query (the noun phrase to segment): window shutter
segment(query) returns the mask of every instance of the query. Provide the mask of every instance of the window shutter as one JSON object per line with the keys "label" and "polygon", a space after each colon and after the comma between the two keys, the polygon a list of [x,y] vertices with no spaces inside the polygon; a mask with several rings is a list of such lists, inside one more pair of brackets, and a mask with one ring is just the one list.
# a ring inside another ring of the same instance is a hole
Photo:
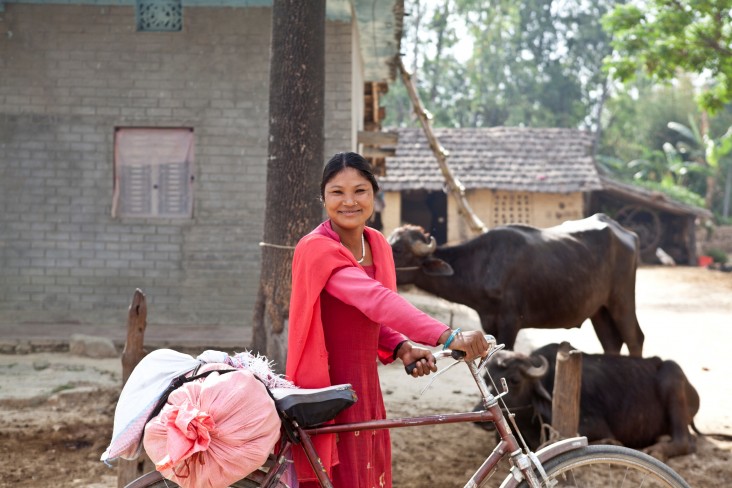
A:
{"label": "window shutter", "polygon": [[159,165],[159,175],[158,208],[160,216],[173,216],[186,215],[188,211],[189,178],[186,161],[181,162],[174,162]]}
{"label": "window shutter", "polygon": [[122,215],[139,216],[148,216],[152,214],[152,202],[150,190],[152,185],[151,178],[151,167],[139,165],[126,165],[121,168],[122,172],[120,180],[121,206],[120,210]]}

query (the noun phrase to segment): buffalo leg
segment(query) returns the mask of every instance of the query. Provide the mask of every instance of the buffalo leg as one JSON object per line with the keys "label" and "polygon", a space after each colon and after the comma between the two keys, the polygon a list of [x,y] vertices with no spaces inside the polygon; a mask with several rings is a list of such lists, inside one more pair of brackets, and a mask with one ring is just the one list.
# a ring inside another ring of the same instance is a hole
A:
{"label": "buffalo leg", "polygon": [[662,403],[668,413],[669,428],[671,435],[670,441],[660,442],[643,450],[663,461],[675,456],[690,454],[696,451],[695,439],[689,431],[689,426],[698,407],[698,395],[688,381],[678,364],[672,361],[664,361],[658,371],[658,393]]}
{"label": "buffalo leg", "polygon": [[622,347],[623,341],[609,313],[605,307],[601,307],[597,312],[591,316],[591,321],[599,341],[602,346],[605,353],[610,354],[618,355]]}
{"label": "buffalo leg", "polygon": [[493,315],[485,315],[481,314],[480,317],[482,327],[485,333],[493,335],[496,339],[497,343],[504,344],[506,349],[513,350],[520,326],[512,317],[502,317],[497,321]]}
{"label": "buffalo leg", "polygon": [[614,300],[608,305],[607,310],[611,320],[613,329],[620,335],[622,341],[627,345],[630,356],[638,357],[642,357],[642,350],[644,339],[644,335],[639,325],[635,311],[635,302],[625,302],[621,300]]}

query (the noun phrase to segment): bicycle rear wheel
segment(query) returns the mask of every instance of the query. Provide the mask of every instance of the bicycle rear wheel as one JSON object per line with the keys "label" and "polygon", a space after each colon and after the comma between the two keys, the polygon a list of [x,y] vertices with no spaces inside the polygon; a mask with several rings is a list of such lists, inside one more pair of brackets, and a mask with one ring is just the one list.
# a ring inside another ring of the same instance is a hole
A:
{"label": "bicycle rear wheel", "polygon": [[[688,484],[672,469],[658,460],[642,452],[621,446],[607,445],[592,445],[564,453],[543,463],[549,482],[543,482],[541,487],[563,487],[601,488],[610,487],[637,488],[689,488]],[[522,488],[528,488],[526,481],[522,481],[518,486]]]}
{"label": "bicycle rear wheel", "polygon": [[[179,485],[172,481],[165,478],[158,472],[154,471],[146,474],[128,484],[125,488],[179,488]],[[229,488],[259,488],[262,480],[266,474],[262,470],[257,470],[246,478],[232,483]]]}

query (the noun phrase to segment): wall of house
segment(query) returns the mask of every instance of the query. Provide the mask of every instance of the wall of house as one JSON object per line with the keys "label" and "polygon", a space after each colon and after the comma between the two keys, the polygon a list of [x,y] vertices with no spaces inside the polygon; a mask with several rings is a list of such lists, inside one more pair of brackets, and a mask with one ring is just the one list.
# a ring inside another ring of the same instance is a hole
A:
{"label": "wall of house", "polygon": [[[150,323],[248,325],[258,288],[260,251],[258,244],[263,232],[267,151],[269,46],[271,18],[270,8],[185,8],[183,32],[167,33],[135,32],[135,14],[133,6],[7,4],[0,15],[0,209],[0,319],[3,323],[44,322],[74,322],[124,325],[132,293],[139,287],[147,296]],[[118,127],[191,127],[195,135],[194,217],[190,220],[111,218],[114,129]],[[351,24],[329,21],[326,28],[326,154],[352,148]]]}
{"label": "wall of house", "polygon": [[382,214],[383,230],[382,231],[385,236],[390,236],[393,231],[402,224],[400,217],[401,213],[401,196],[399,192],[384,192],[384,200],[385,204],[384,211]]}
{"label": "wall of house", "polygon": [[[510,192],[486,190],[470,190],[466,192],[467,202],[480,220],[489,228],[508,223],[522,223],[538,227],[549,227],[560,224],[567,220],[576,220],[584,218],[584,201],[582,193],[559,194],[547,193]],[[447,199],[448,243],[456,243],[464,241],[474,235],[464,219],[459,215],[457,205],[452,197]],[[402,224],[400,217],[401,213],[401,196],[399,191],[385,192],[385,210],[382,216],[384,224],[384,235],[389,236],[394,229]]]}
{"label": "wall of house", "polygon": [[[561,223],[567,220],[576,220],[584,217],[584,206],[582,194],[578,192],[566,194],[517,192],[484,190],[470,190],[466,192],[467,202],[478,217],[489,229],[501,225],[509,223],[521,223],[539,227],[550,227]],[[463,218],[458,213],[457,205],[453,198],[448,198],[448,242],[461,242],[474,235]]]}

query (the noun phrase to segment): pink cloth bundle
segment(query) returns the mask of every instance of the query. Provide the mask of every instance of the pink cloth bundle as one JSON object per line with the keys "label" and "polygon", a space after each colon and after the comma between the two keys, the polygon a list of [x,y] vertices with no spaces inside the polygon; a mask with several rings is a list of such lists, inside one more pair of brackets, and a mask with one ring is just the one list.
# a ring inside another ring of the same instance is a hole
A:
{"label": "pink cloth bundle", "polygon": [[[215,372],[200,380],[186,383],[169,395],[168,402],[157,416],[146,425],[143,441],[146,452],[161,473],[184,488],[223,488],[244,477],[264,464],[279,437],[280,431],[280,421],[274,403],[263,385],[249,370],[239,370],[222,374]],[[198,373],[213,369],[232,369],[226,364],[206,364]]]}

